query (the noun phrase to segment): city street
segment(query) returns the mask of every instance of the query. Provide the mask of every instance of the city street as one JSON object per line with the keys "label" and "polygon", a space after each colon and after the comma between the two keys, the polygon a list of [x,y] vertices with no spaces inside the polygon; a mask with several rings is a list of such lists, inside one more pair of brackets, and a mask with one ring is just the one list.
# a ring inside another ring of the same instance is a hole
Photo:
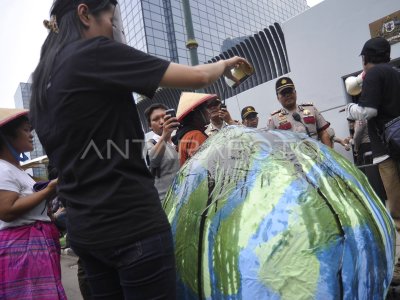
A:
{"label": "city street", "polygon": [[[80,293],[77,277],[77,257],[63,254],[61,257],[62,281],[68,300],[83,300],[83,299]],[[400,250],[400,240],[399,235],[397,235],[396,252],[398,257]],[[397,299],[396,296],[389,296],[387,300]],[[396,289],[396,292],[399,293],[398,289]]]}
{"label": "city street", "polygon": [[68,300],[81,300],[83,299],[80,293],[77,277],[77,257],[69,255],[62,255],[61,258],[62,277],[62,281]]}

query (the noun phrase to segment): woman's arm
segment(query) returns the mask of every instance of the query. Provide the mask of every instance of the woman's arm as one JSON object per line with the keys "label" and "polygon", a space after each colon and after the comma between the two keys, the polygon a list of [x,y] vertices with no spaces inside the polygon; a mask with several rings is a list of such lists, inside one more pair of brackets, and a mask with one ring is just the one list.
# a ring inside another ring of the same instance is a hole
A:
{"label": "woman's arm", "polygon": [[4,190],[0,190],[0,220],[7,222],[11,222],[15,220],[38,205],[44,200],[48,197],[52,195],[55,191],[58,179],[51,181],[46,188],[40,191],[24,197],[20,197],[19,193]]}
{"label": "woman's arm", "polygon": [[237,82],[237,79],[233,77],[230,71],[232,68],[240,64],[245,64],[250,66],[248,62],[243,58],[236,56],[226,60],[221,60],[217,62],[208,64],[194,66],[190,66],[173,63],[170,64],[165,73],[160,83],[160,86],[174,88],[192,88],[196,89],[205,87],[211,85],[223,75]]}

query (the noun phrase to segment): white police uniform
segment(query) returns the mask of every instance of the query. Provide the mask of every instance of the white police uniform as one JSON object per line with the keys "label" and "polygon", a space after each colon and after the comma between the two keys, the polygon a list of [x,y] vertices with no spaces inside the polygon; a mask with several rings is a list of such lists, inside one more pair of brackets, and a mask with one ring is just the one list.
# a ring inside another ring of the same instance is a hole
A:
{"label": "white police uniform", "polygon": [[296,106],[296,111],[299,115],[301,119],[301,122],[294,119],[293,114],[284,108],[282,108],[271,113],[271,116],[268,122],[268,128],[271,129],[290,130],[296,132],[304,133],[309,135],[309,136],[318,140],[318,134],[319,132],[328,128],[330,124],[324,118],[312,103],[304,103]]}

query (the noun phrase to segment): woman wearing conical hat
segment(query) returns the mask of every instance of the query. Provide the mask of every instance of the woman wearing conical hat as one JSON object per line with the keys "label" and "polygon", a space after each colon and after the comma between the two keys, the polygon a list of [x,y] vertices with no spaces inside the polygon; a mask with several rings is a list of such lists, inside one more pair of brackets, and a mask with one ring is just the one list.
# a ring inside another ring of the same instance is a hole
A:
{"label": "woman wearing conical hat", "polygon": [[33,137],[30,124],[27,117],[28,110],[0,108],[0,241],[0,299],[67,299],[61,281],[59,234],[54,224],[52,224],[47,214],[46,199],[51,197],[55,192],[57,181],[51,181],[43,190],[33,193],[34,180],[20,167],[20,162],[27,158],[23,153],[33,150]]}
{"label": "woman wearing conical hat", "polygon": [[219,101],[217,95],[213,94],[183,92],[180,99],[177,110],[177,118],[181,125],[176,134],[175,139],[177,142],[179,150],[179,158],[181,167],[185,163],[187,159],[191,158],[208,137],[205,133],[206,126],[209,124],[210,117],[208,109],[208,106],[212,105],[214,101]]}

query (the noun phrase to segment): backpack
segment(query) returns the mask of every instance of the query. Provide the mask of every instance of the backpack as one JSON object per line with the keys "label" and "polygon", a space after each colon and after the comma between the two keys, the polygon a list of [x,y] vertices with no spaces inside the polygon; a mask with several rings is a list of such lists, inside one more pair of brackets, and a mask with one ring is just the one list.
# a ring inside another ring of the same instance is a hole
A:
{"label": "backpack", "polygon": [[[398,160],[400,159],[400,116],[393,119],[387,123],[383,125],[383,132],[382,136],[384,143],[385,143],[388,150],[390,156],[395,159]],[[394,67],[394,69],[398,72],[400,77],[400,69]]]}
{"label": "backpack", "polygon": [[389,154],[392,158],[396,159],[400,159],[400,117],[397,117],[384,125],[383,138],[389,152]]}

